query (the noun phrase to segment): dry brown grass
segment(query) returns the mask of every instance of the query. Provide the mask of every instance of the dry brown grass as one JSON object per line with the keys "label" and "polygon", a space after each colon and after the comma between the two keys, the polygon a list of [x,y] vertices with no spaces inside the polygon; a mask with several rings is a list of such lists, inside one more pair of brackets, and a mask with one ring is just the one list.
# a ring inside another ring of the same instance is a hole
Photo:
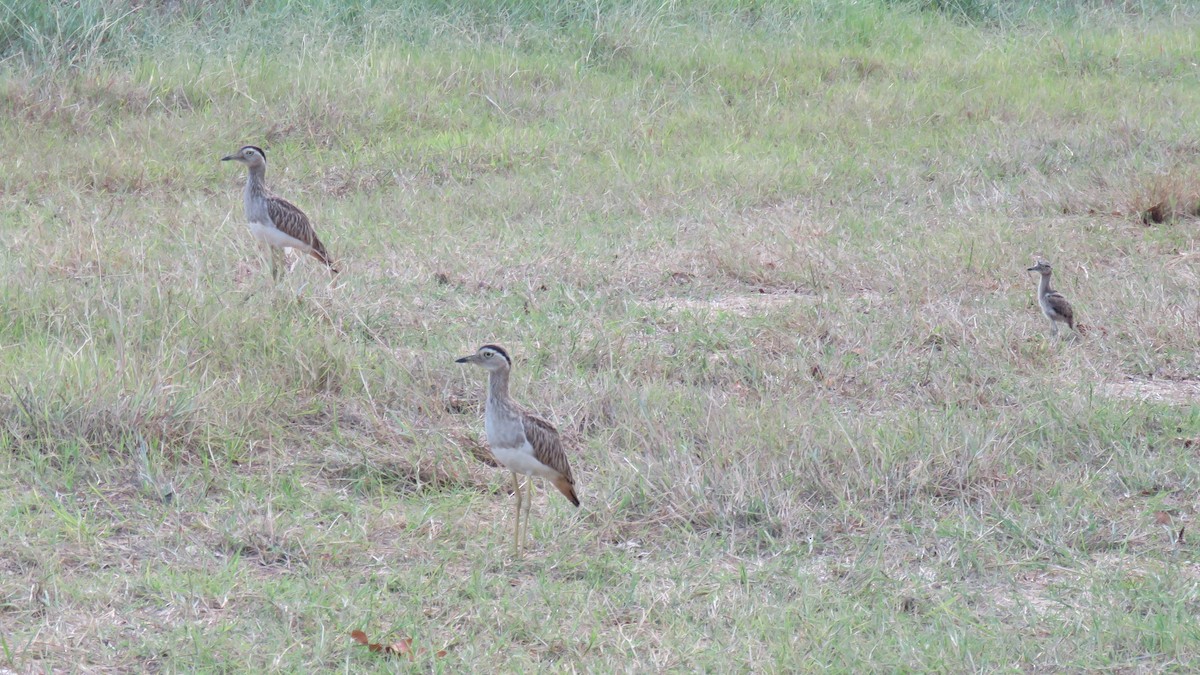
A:
{"label": "dry brown grass", "polygon": [[[1197,260],[1191,217],[1190,127],[1176,112],[1200,102],[1180,62],[1195,51],[1190,28],[1133,18],[992,32],[911,12],[856,5],[782,32],[727,18],[702,24],[603,14],[576,33],[525,26],[494,34],[439,24],[426,49],[390,41],[254,56],[214,44],[223,59],[161,53],[132,72],[104,63],[48,75],[5,73],[0,276],[0,526],[0,668],[25,671],[390,671],[407,666],[378,659],[349,640],[349,630],[450,648],[412,667],[430,669],[807,671],[1144,670],[1195,666],[1197,581],[1191,532],[1195,515]],[[510,558],[511,485],[481,441],[480,379],[452,359],[493,340],[515,354],[514,395],[557,423],[569,446],[583,504],[577,511],[550,490],[538,493],[529,558]],[[253,140],[271,143],[270,183],[309,211],[346,272],[333,283],[306,259],[273,289],[240,223],[239,180],[216,158]],[[1089,331],[1079,338],[1050,340],[1024,267],[1043,256]],[[1140,214],[1162,202],[1182,216],[1170,226],[1143,227]]]}

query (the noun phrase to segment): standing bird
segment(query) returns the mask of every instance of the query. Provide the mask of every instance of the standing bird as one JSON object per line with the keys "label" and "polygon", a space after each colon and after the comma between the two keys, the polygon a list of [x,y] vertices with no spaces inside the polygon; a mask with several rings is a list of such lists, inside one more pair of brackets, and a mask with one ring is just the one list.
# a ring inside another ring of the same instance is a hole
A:
{"label": "standing bird", "polygon": [[495,345],[483,345],[475,354],[457,359],[456,363],[469,363],[483,368],[489,372],[488,392],[485,405],[485,431],[492,453],[501,464],[512,472],[514,490],[517,500],[514,546],[514,553],[519,556],[522,539],[520,514],[522,499],[518,473],[530,476],[526,500],[525,537],[527,539],[534,479],[540,477],[549,480],[577,508],[580,504],[574,488],[574,479],[557,430],[547,421],[531,413],[510,398],[508,387],[512,360],[504,349]]}
{"label": "standing bird", "polygon": [[266,160],[265,151],[256,146],[248,145],[243,147],[236,153],[223,157],[222,161],[237,161],[247,166],[248,177],[244,190],[244,211],[251,233],[265,249],[270,259],[272,279],[278,280],[281,275],[278,260],[285,248],[294,248],[309,254],[327,266],[332,274],[336,275],[338,271],[324,246],[317,236],[309,219],[303,211],[286,200],[271,194],[265,186]]}
{"label": "standing bird", "polygon": [[1027,269],[1027,271],[1039,272],[1041,276],[1037,291],[1037,301],[1043,313],[1050,321],[1053,335],[1057,336],[1057,322],[1065,323],[1073,330],[1075,329],[1072,308],[1063,295],[1049,287],[1052,270],[1051,265],[1044,261],[1038,261],[1036,265]]}

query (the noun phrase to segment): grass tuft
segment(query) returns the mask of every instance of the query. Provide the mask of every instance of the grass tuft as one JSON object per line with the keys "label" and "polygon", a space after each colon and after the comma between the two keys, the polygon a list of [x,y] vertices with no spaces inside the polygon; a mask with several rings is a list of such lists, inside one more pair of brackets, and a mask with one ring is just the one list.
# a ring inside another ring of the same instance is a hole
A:
{"label": "grass tuft", "polygon": [[[1200,653],[1194,532],[1200,365],[1196,350],[1197,287],[1195,140],[1187,110],[1197,109],[1195,4],[1154,2],[579,2],[83,1],[0,5],[0,474],[0,671],[394,671],[398,665],[354,644],[350,630],[449,652],[420,663],[449,670],[732,671],[1195,670]],[[511,558],[512,483],[483,442],[481,374],[453,361],[490,341],[514,355],[513,394],[560,428],[577,478],[580,509],[543,484],[534,499],[528,557]],[[241,221],[241,174],[218,159],[246,142],[269,146],[271,187],[306,210],[344,271],[335,281],[308,258],[273,285]],[[1025,267],[1047,258],[1085,333],[1053,340]]]}
{"label": "grass tuft", "polygon": [[1148,225],[1170,223],[1182,218],[1200,216],[1200,182],[1192,172],[1178,170],[1160,175],[1156,175],[1145,180],[1142,190],[1136,197],[1135,212],[1140,213],[1144,223]]}

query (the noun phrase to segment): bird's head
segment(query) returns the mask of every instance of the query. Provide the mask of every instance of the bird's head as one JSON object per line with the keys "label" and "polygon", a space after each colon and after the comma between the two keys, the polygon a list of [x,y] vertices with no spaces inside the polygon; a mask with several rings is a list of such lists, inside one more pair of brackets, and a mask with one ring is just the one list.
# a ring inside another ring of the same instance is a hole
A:
{"label": "bird's head", "polygon": [[1049,275],[1052,269],[1050,264],[1045,261],[1039,260],[1035,265],[1027,269],[1027,271],[1032,271],[1037,272],[1043,275]]}
{"label": "bird's head", "polygon": [[236,161],[244,164],[252,168],[265,165],[266,161],[265,151],[259,147],[251,145],[247,145],[242,147],[239,151],[233,154],[222,157],[221,161]]}
{"label": "bird's head", "polygon": [[508,369],[511,365],[510,357],[502,347],[489,344],[479,348],[475,354],[457,359],[455,363],[473,364],[492,372]]}

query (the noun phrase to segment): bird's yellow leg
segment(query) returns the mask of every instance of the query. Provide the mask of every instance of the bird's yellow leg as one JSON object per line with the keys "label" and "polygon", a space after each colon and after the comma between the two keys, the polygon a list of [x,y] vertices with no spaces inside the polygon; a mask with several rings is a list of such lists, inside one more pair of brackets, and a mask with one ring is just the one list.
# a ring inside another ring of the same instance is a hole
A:
{"label": "bird's yellow leg", "polygon": [[259,259],[262,266],[261,269],[267,269],[272,260],[270,247],[265,242],[257,241],[256,245],[259,255]]}
{"label": "bird's yellow leg", "polygon": [[526,512],[524,522],[524,535],[522,538],[522,544],[528,548],[529,538],[529,529],[530,525],[532,504],[536,490],[536,480],[534,476],[529,476],[526,483],[526,491],[525,504]]}
{"label": "bird's yellow leg", "polygon": [[283,275],[286,265],[286,261],[284,258],[283,250],[270,245],[271,265],[271,271],[273,280],[277,282]]}
{"label": "bird's yellow leg", "polygon": [[520,525],[521,495],[519,480],[516,473],[512,472],[513,483],[516,500],[515,528],[514,539],[514,556],[520,556]]}

